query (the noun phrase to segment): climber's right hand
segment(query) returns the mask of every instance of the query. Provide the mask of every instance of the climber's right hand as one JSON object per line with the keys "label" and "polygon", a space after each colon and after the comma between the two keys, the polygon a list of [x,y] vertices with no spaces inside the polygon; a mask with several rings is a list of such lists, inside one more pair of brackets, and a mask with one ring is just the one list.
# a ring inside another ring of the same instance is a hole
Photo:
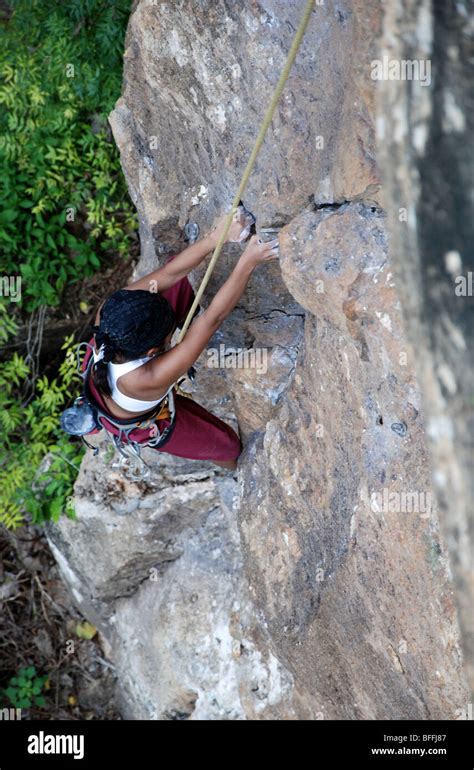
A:
{"label": "climber's right hand", "polygon": [[248,262],[255,266],[263,262],[278,258],[279,252],[279,243],[278,238],[266,242],[261,240],[258,234],[251,237],[246,248],[239,259]]}

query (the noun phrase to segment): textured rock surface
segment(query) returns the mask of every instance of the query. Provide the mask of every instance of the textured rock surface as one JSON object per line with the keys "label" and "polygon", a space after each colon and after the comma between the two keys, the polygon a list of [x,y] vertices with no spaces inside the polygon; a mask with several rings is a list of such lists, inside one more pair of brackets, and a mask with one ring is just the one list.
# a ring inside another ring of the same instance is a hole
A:
{"label": "textured rock surface", "polygon": [[[204,228],[225,203],[230,203],[256,136],[256,130],[279,76],[300,17],[301,3],[278,0],[263,3],[203,2],[190,0],[179,3],[136,2],[128,31],[123,93],[110,120],[120,149],[132,197],[140,211],[145,255],[154,263],[156,244],[172,248],[177,225],[198,214]],[[373,149],[374,135],[371,114],[374,93],[365,73],[366,62],[371,59],[372,33],[377,27],[380,14],[376,0],[365,2],[340,2],[333,8],[317,7],[246,192],[246,203],[258,216],[261,227],[287,221],[306,204],[311,194],[320,202],[342,201],[378,188]]]}
{"label": "textured rock surface", "polygon": [[400,295],[408,334],[416,353],[415,362],[428,416],[427,433],[433,461],[435,491],[439,502],[441,523],[450,552],[469,678],[474,691],[474,586],[472,561],[474,478],[472,470],[474,456],[472,395],[474,387],[474,300],[472,295],[474,226],[473,151],[474,110],[471,90],[474,26],[471,6],[465,2],[430,3],[425,0],[385,3],[379,53],[390,59],[428,61],[431,67],[431,83],[428,88],[417,81],[382,81],[377,84],[378,157],[384,180],[385,200],[391,238],[391,255],[398,285],[404,286]]}
{"label": "textured rock surface", "polygon": [[407,491],[429,494],[430,485],[419,399],[412,369],[405,365],[406,346],[401,325],[400,309],[387,256],[382,212],[361,204],[347,204],[334,212],[328,210],[298,215],[281,235],[283,277],[293,294],[308,311],[304,341],[292,386],[281,400],[262,437],[249,446],[240,514],[245,563],[257,605],[264,608],[270,634],[281,658],[318,698],[329,718],[426,718],[450,714],[450,703],[461,695],[454,683],[459,664],[452,592],[446,570],[446,555],[440,543],[435,512],[428,504],[416,512],[399,510],[398,502]]}
{"label": "textured rock surface", "polygon": [[100,628],[103,640],[120,673],[121,684],[119,696],[124,718],[163,719],[249,719],[293,718],[302,713],[313,719],[313,712],[294,684],[294,678],[273,654],[265,629],[261,628],[243,575],[235,513],[236,483],[232,476],[221,476],[210,463],[192,463],[147,451],[146,459],[153,471],[149,482],[129,482],[106,459],[105,451],[96,459],[89,457],[83,465],[76,489],[78,522],[64,521],[50,533],[58,561],[75,599],[86,616]]}
{"label": "textured rock surface", "polygon": [[[99,627],[119,674],[124,715],[156,719],[453,718],[466,704],[455,607],[446,554],[431,493],[423,418],[411,351],[403,331],[399,298],[387,252],[386,217],[382,209],[375,158],[374,85],[369,75],[381,22],[378,2],[360,1],[316,6],[310,28],[244,200],[264,227],[281,226],[281,263],[264,264],[253,276],[244,298],[209,346],[265,351],[265,368],[209,368],[206,352],[199,361],[196,399],[228,420],[237,420],[246,445],[236,479],[210,466],[147,452],[153,470],[147,483],[128,482],[105,458],[85,460],[76,489],[78,520],[48,527],[58,560],[80,607]],[[149,272],[165,254],[182,246],[182,227],[191,218],[205,230],[231,200],[299,18],[301,3],[276,0],[240,4],[191,0],[179,3],[135,2],[127,39],[123,95],[110,119],[131,193],[138,210],[143,251],[137,273]],[[227,246],[206,294],[210,297],[227,274],[241,248]],[[414,493],[419,510],[403,511],[403,495]]]}

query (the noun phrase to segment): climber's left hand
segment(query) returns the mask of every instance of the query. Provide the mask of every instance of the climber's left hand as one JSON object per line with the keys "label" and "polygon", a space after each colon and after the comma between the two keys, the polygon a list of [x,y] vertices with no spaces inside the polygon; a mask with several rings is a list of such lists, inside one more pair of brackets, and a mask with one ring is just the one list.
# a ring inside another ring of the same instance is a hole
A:
{"label": "climber's left hand", "polygon": [[[248,235],[248,230],[246,229],[247,221],[242,207],[239,207],[234,215],[233,220],[228,231],[226,238],[226,242],[242,242]],[[220,217],[219,218],[213,230],[211,231],[210,236],[214,243],[216,245],[224,229],[228,214],[228,212]]]}

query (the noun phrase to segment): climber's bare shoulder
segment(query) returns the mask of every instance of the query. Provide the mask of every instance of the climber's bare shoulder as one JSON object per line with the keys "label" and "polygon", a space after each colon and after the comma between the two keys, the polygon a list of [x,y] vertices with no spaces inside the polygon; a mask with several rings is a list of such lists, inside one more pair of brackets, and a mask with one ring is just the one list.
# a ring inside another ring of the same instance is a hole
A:
{"label": "climber's bare shoulder", "polygon": [[201,352],[196,353],[186,340],[166,352],[156,356],[145,364],[123,375],[117,379],[117,386],[124,395],[145,400],[153,400],[158,399],[165,395],[168,390],[193,364]]}
{"label": "climber's bare shoulder", "polygon": [[145,368],[149,371],[152,383],[152,387],[168,389],[178,378],[186,374],[188,370],[196,361],[206,347],[210,339],[220,325],[212,320],[208,312],[204,311],[190,326],[183,340],[168,351],[151,360]]}

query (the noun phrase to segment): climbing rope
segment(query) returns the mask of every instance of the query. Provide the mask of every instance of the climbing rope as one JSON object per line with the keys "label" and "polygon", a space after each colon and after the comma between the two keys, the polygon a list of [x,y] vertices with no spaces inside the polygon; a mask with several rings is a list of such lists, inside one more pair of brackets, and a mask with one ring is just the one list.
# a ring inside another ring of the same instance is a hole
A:
{"label": "climbing rope", "polygon": [[211,276],[220,254],[233,218],[243,194],[259,151],[263,142],[281,94],[287,80],[307,26],[314,6],[314,0],[308,0],[300,23],[291,46],[286,62],[265,115],[257,138],[229,212],[224,227],[206,271],[196,293],[195,298],[180,332],[177,342],[181,342],[184,337]]}

